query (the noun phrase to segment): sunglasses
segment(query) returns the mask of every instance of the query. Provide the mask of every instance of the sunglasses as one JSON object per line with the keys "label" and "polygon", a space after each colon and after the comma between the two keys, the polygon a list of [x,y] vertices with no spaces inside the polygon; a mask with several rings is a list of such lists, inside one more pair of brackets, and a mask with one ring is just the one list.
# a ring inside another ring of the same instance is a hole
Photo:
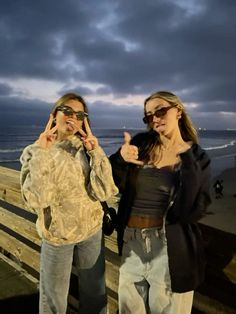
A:
{"label": "sunglasses", "polygon": [[59,105],[61,106],[57,107],[57,111],[61,111],[66,116],[72,116],[74,113],[76,116],[77,120],[81,120],[81,121],[88,117],[88,114],[86,112],[82,111],[77,111],[77,112],[72,109],[71,107],[64,105]]}
{"label": "sunglasses", "polygon": [[153,122],[153,117],[159,118],[164,117],[171,108],[176,107],[175,105],[167,107],[160,108],[162,109],[157,109],[154,113],[146,115],[146,113],[143,119],[143,121],[145,124],[149,124]]}

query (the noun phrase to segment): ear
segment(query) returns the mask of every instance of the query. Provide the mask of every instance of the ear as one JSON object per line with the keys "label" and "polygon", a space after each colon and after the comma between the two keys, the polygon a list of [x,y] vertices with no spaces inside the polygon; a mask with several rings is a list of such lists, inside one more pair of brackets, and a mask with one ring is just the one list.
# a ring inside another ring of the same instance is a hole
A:
{"label": "ear", "polygon": [[182,110],[178,108],[177,109],[177,119],[179,120],[181,118],[182,114]]}

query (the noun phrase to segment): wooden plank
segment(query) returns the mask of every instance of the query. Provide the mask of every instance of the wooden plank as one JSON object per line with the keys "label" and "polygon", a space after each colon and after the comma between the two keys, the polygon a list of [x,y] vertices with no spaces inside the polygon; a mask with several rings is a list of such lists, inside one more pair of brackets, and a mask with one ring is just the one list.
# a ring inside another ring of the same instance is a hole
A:
{"label": "wooden plank", "polygon": [[236,254],[235,252],[230,262],[229,263],[223,270],[225,274],[232,283],[236,284]]}
{"label": "wooden plank", "polygon": [[19,173],[21,173],[17,170],[1,166],[0,167],[0,173],[4,175],[6,175],[13,178],[18,179],[19,177]]}
{"label": "wooden plank", "polygon": [[0,166],[0,199],[1,199],[21,208],[24,208],[25,206],[21,196],[20,181],[20,172],[16,170],[7,168]]}
{"label": "wooden plank", "polygon": [[117,235],[118,234],[114,231],[111,236],[105,236],[105,246],[110,250],[113,252],[118,254],[117,239],[116,241]]}
{"label": "wooden plank", "polygon": [[108,288],[110,289],[115,293],[117,293],[118,284],[119,274],[118,267],[113,265],[113,264],[107,261],[106,262],[106,283]]}
{"label": "wooden plank", "polygon": [[1,181],[0,186],[0,199],[14,205],[15,206],[22,208],[25,208],[25,205],[22,198],[20,190],[20,186],[19,185],[19,189],[15,189],[9,185],[9,181],[8,184],[8,185],[3,182],[7,182],[4,177],[3,181]]}
{"label": "wooden plank", "polygon": [[4,261],[6,263],[10,266],[12,267],[22,275],[28,279],[31,282],[38,288],[39,284],[39,280],[31,275],[26,270],[22,269],[22,267],[12,260],[6,256],[4,254],[0,253],[0,260]]}
{"label": "wooden plank", "polygon": [[3,178],[5,180],[4,183],[7,186],[9,186],[15,189],[15,190],[19,190],[20,188],[20,174],[18,171],[17,176],[10,176],[6,173],[4,173],[0,172],[0,181],[2,182]]}
{"label": "wooden plank", "polygon": [[16,257],[19,261],[24,263],[32,268],[38,272],[39,272],[40,266],[40,262],[39,264],[40,258],[40,253],[34,250],[25,244],[10,235],[6,233],[2,230],[0,230],[0,247],[2,248]]}
{"label": "wooden plank", "polygon": [[10,229],[17,233],[36,244],[40,246],[41,244],[41,239],[40,239],[36,230],[35,224],[1,207],[0,208],[0,223]]}
{"label": "wooden plank", "polygon": [[112,297],[108,294],[108,313],[111,314],[116,314],[118,309],[118,301]]}
{"label": "wooden plank", "polygon": [[118,282],[119,273],[120,259],[121,258],[118,254],[117,243],[116,239],[117,237],[117,232],[112,232],[114,233],[110,236],[105,236],[105,242],[106,252],[105,250],[106,256],[106,283],[108,288],[112,290],[115,294],[117,294]]}
{"label": "wooden plank", "polygon": [[6,187],[10,188],[17,191],[20,191],[20,172],[15,170],[10,169],[2,167],[0,167],[0,179],[1,185],[5,186]]}
{"label": "wooden plank", "polygon": [[[27,304],[24,302],[22,302],[22,306],[23,307],[19,308],[20,303],[16,302],[19,297],[22,301],[28,295],[38,295],[37,284],[29,280],[22,271],[20,271],[13,266],[15,265],[10,265],[5,261],[0,258],[0,277],[1,281],[0,282],[0,314],[21,313],[36,313],[32,312],[24,311],[23,304]],[[14,311],[12,311],[11,305],[14,306]]]}
{"label": "wooden plank", "polygon": [[118,256],[117,242],[116,239],[117,235],[115,231],[111,236],[106,236],[105,238],[106,254],[106,285],[108,289],[108,305],[109,313],[114,314],[118,313],[117,312],[118,306],[118,284],[119,274],[120,256]]}

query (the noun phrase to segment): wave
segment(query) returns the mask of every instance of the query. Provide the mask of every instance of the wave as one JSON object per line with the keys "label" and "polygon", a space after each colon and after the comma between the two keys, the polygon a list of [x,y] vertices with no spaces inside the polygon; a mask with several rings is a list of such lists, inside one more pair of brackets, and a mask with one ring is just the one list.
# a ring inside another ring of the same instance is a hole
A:
{"label": "wave", "polygon": [[18,148],[14,149],[0,149],[0,153],[9,153],[22,152],[24,148]]}
{"label": "wave", "polygon": [[230,146],[234,146],[236,142],[236,141],[231,141],[230,143],[221,145],[220,146],[206,147],[203,149],[207,150],[211,150],[222,149],[226,148]]}
{"label": "wave", "polygon": [[11,160],[0,160],[0,163],[5,163],[18,162],[21,160],[17,159],[13,159]]}
{"label": "wave", "polygon": [[235,157],[236,155],[234,154],[226,154],[228,155],[214,156],[210,157],[213,159],[213,158],[216,159],[222,159],[226,158]]}

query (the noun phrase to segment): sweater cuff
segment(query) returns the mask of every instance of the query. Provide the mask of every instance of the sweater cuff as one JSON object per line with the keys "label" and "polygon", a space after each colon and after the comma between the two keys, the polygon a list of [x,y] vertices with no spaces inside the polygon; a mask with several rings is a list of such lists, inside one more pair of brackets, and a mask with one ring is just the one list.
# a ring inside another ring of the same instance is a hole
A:
{"label": "sweater cuff", "polygon": [[99,158],[107,157],[103,149],[99,146],[94,149],[89,151],[87,151],[87,153],[90,157],[94,159]]}

